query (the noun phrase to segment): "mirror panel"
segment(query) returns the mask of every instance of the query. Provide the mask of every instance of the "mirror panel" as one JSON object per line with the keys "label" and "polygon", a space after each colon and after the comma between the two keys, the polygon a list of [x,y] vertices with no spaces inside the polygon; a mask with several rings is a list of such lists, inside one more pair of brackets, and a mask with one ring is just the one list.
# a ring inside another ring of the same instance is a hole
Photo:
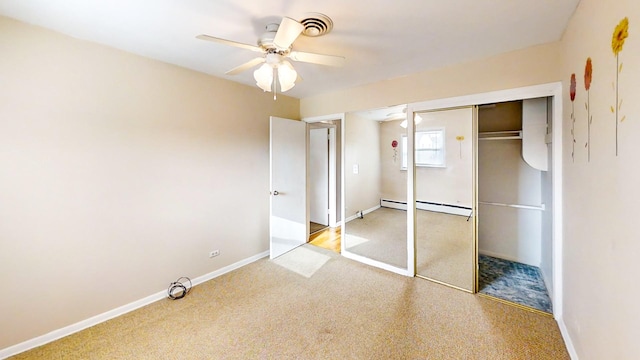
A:
{"label": "mirror panel", "polygon": [[[474,157],[474,131],[475,107],[414,113],[415,133],[415,164],[416,246],[416,275],[472,292],[475,286],[475,244],[474,193],[475,162]],[[404,148],[403,157],[407,155]]]}
{"label": "mirror panel", "polygon": [[344,251],[402,269],[407,269],[407,174],[406,167],[402,169],[400,150],[401,137],[407,133],[406,127],[400,126],[406,115],[406,105],[391,108],[349,113],[345,115],[344,177],[345,181],[345,207],[343,231]]}

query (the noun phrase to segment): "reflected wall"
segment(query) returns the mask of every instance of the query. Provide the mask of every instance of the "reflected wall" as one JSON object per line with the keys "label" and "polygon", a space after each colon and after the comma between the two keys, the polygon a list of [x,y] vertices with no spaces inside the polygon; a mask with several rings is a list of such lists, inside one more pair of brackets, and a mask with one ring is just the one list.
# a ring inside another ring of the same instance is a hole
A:
{"label": "reflected wall", "polygon": [[[406,169],[401,168],[401,151],[400,146],[401,136],[406,136],[406,128],[400,127],[402,120],[389,120],[385,117],[392,109],[382,109],[379,116],[370,111],[349,113],[345,117],[345,223],[343,227],[344,251],[402,269],[407,269]],[[384,199],[392,200],[391,206],[382,203]]]}

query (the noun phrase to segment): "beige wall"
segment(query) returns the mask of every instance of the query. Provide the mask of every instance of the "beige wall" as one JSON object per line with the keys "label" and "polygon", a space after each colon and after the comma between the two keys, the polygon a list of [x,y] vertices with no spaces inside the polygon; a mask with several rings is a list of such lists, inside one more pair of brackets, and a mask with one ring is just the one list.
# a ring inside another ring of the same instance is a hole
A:
{"label": "beige wall", "polygon": [[[582,0],[565,33],[562,43],[562,77],[564,84],[563,152],[564,156],[564,271],[565,321],[580,359],[635,359],[640,353],[640,309],[638,279],[640,272],[640,234],[636,215],[640,198],[640,169],[638,157],[640,153],[640,104],[640,7],[637,0],[606,1],[596,0]],[[623,67],[616,84],[617,70],[616,60],[612,48],[612,39],[615,27],[626,16],[629,20],[629,32],[618,58]],[[616,85],[622,102],[618,117],[626,116],[626,120],[619,123],[618,141],[619,153],[615,155],[616,137],[616,119],[610,108],[616,106]],[[584,75],[587,57],[592,58],[593,76],[588,95],[585,87]],[[591,132],[591,160],[585,145],[588,140],[587,110],[585,105],[588,101],[592,117]],[[572,73],[576,74],[577,81],[575,102],[571,103],[569,95],[569,81]],[[572,127],[575,128],[575,160],[572,159]],[[572,107],[575,111],[575,127],[571,118]]]}
{"label": "beige wall", "polygon": [[[344,150],[345,166],[345,218],[355,215],[357,211],[363,211],[379,205],[381,186],[380,172],[381,168],[380,161],[380,128],[379,123],[351,113],[345,115],[345,146]],[[354,164],[358,166],[358,174],[354,174],[353,169]]]}
{"label": "beige wall", "polygon": [[[416,167],[415,175],[416,191],[416,200],[460,206],[471,208],[473,200],[473,108],[462,108],[443,111],[422,113],[418,115],[424,119],[416,127],[416,131],[445,128],[445,145],[446,167],[442,168],[428,167]],[[455,139],[459,136],[463,136],[465,140],[459,141]]]}
{"label": "beige wall", "polygon": [[559,63],[559,43],[550,43],[472,62],[464,63],[349,89],[336,91],[300,100],[300,110],[303,117],[317,116],[350,111],[373,109],[385,106],[479,93],[559,81],[561,77]]}
{"label": "beige wall", "polygon": [[[0,281],[7,285],[0,309],[0,349],[13,345],[162,291],[181,275],[194,278],[268,250],[268,191],[269,115],[298,118],[300,101],[280,95],[276,101],[256,88],[241,85],[69,37],[0,17],[0,268]],[[208,251],[219,249],[221,256],[209,260]]]}
{"label": "beige wall", "polygon": [[[402,128],[400,124],[403,120],[396,120],[392,121],[387,121],[380,123],[380,136],[381,172],[381,198],[391,200],[407,202],[407,171],[401,169],[402,157],[401,137],[407,133],[406,128]],[[391,142],[395,140],[398,142],[398,146],[394,149]]]}

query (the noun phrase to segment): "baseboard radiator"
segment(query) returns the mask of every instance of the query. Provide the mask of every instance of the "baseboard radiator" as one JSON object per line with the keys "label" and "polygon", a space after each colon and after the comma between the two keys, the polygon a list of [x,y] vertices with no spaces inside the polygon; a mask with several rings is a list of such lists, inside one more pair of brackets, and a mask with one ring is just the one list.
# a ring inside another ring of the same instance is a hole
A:
{"label": "baseboard radiator", "polygon": [[[430,202],[417,200],[416,203],[416,209],[444,213],[463,216],[469,217],[472,213],[471,207],[466,207],[464,206]],[[393,200],[387,199],[380,199],[380,206],[390,208],[403,210],[407,210],[407,203],[402,201]]]}

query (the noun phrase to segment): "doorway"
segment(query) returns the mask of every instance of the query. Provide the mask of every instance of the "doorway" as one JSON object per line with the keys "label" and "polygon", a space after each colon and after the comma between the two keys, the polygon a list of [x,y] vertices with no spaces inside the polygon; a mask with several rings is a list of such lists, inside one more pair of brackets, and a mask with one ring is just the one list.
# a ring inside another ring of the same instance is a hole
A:
{"label": "doorway", "polygon": [[309,215],[309,243],[335,252],[340,253],[341,243],[340,225],[337,220],[339,213],[340,184],[339,180],[340,126],[340,119],[309,122],[308,127],[309,140],[308,145],[308,181]]}

